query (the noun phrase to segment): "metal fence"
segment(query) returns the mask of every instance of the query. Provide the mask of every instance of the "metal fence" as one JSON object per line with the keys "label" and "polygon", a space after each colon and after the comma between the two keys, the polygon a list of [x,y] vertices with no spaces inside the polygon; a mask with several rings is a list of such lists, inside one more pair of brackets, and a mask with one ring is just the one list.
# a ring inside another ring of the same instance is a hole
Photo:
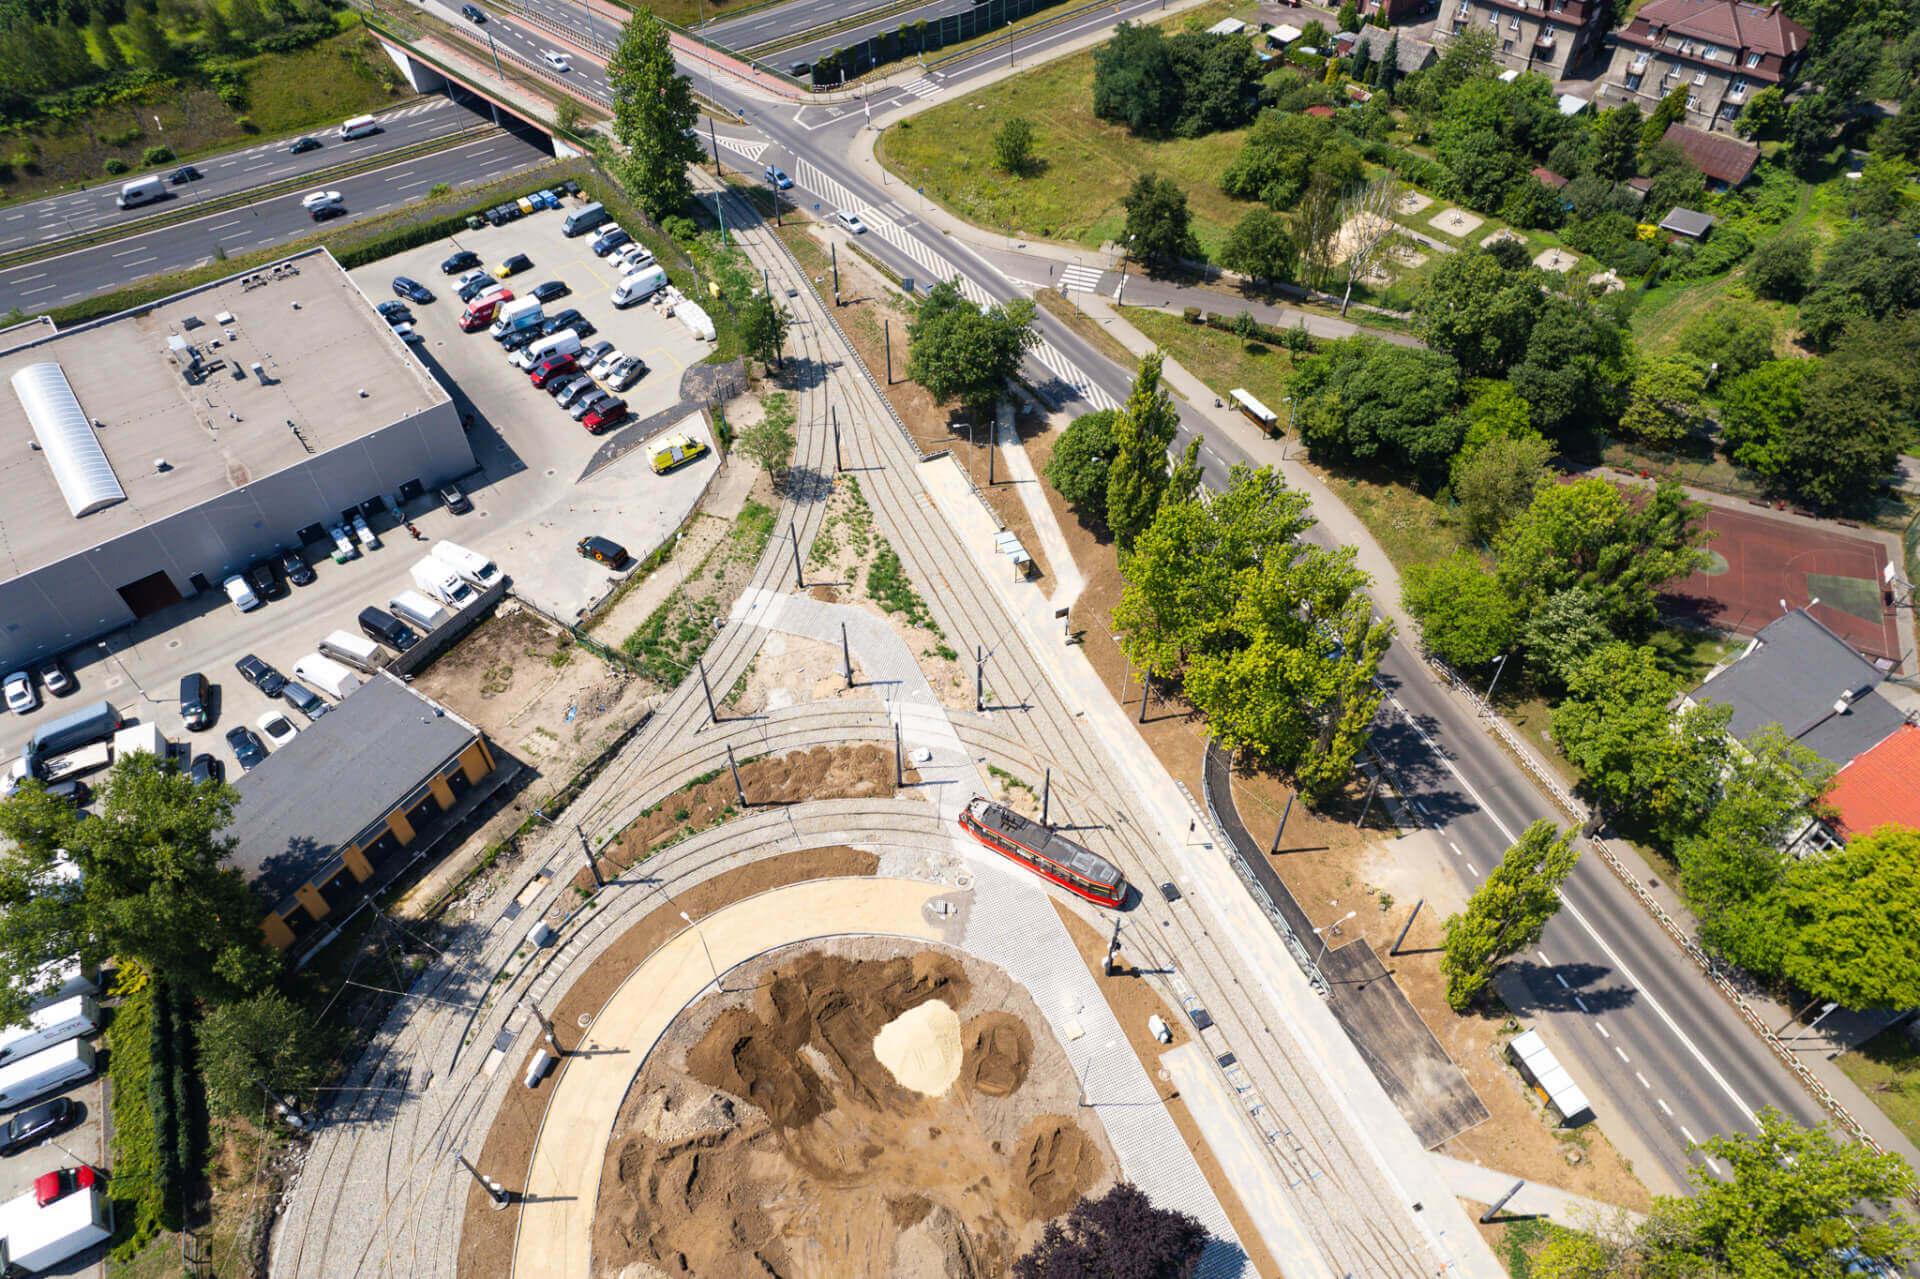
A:
{"label": "metal fence", "polygon": [[458,611],[446,622],[423,635],[414,646],[399,655],[387,669],[400,678],[409,679],[428,666],[475,626],[506,592],[508,583],[502,574],[493,585],[480,593],[475,600]]}

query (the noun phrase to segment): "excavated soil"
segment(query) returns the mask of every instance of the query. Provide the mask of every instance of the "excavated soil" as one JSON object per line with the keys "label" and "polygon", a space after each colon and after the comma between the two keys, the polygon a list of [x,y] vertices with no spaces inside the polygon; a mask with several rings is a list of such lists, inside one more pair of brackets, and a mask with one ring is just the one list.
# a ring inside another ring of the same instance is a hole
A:
{"label": "excavated soil", "polygon": [[[953,952],[878,937],[790,949],[728,975],[734,991],[708,997],[679,1019],[635,1078],[609,1146],[595,1228],[593,1274],[624,1279],[670,1276],[842,1279],[858,1276],[958,1279],[1004,1274],[1049,1221],[1110,1180],[1116,1164],[1097,1120],[1076,1108],[1077,1088],[1068,1061],[1025,993],[999,970]],[[875,1038],[907,1014],[914,1034],[951,1035],[953,1017],[929,1004],[937,1000],[958,1017],[960,1063],[952,1084],[936,1097],[903,1085],[875,1053]]]}

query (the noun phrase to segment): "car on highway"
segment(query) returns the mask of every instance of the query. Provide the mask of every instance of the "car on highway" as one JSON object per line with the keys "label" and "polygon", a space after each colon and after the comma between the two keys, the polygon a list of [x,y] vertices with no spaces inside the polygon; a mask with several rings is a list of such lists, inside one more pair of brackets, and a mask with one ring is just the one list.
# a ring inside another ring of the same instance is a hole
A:
{"label": "car on highway", "polygon": [[473,4],[463,4],[460,10],[462,17],[473,23],[482,24],[487,21],[485,13]]}
{"label": "car on highway", "polygon": [[559,72],[570,72],[570,63],[566,55],[556,50],[550,49],[543,51],[542,57],[548,66]]}
{"label": "car on highway", "polygon": [[[282,748],[293,740],[297,732],[295,725],[282,713],[276,710],[270,710],[258,718],[257,724],[261,733],[274,749]],[[290,684],[286,687],[294,687]]]}
{"label": "car on highway", "polygon": [[478,267],[482,264],[479,255],[469,250],[462,250],[445,259],[440,265],[443,275],[451,275]]}
{"label": "car on highway", "polygon": [[174,185],[181,185],[202,179],[203,175],[197,168],[191,165],[185,165],[174,170],[168,176],[168,181]]}
{"label": "car on highway", "polygon": [[631,560],[628,552],[621,544],[600,536],[586,536],[578,542],[576,548],[580,556],[612,568],[621,569]]}
{"label": "car on highway", "polygon": [[514,254],[490,269],[495,279],[505,279],[532,268],[533,264],[530,258],[524,254]]}
{"label": "car on highway", "polygon": [[0,1131],[0,1156],[12,1156],[37,1145],[75,1125],[82,1118],[79,1106],[71,1098],[61,1097],[18,1111]]}
{"label": "car on highway", "polygon": [[617,398],[603,398],[594,403],[581,418],[582,423],[590,433],[597,433],[618,423],[629,415],[629,410],[625,400]]}
{"label": "car on highway", "polygon": [[277,697],[286,683],[286,677],[254,654],[247,654],[236,662],[236,669],[245,681],[257,688],[268,698]]}
{"label": "car on highway", "polygon": [[189,771],[190,780],[195,783],[224,781],[225,771],[223,761],[210,754],[202,753],[193,758]]}
{"label": "car on highway", "polygon": [[593,252],[596,256],[604,258],[617,249],[631,241],[632,237],[624,228],[614,226],[604,232],[594,240],[591,246]]}
{"label": "car on highway", "polygon": [[605,378],[611,390],[626,391],[650,371],[643,359],[637,356],[631,356],[626,358]]}
{"label": "car on highway", "polygon": [[229,730],[225,736],[229,747],[233,752],[243,772],[249,771],[267,758],[268,752],[256,734],[244,725]]}
{"label": "car on highway", "polygon": [[344,211],[344,198],[341,192],[334,190],[317,190],[306,194],[302,198],[302,206],[314,220],[318,221]]}
{"label": "car on highway", "polygon": [[283,552],[280,558],[280,565],[288,580],[294,585],[303,586],[312,584],[317,578],[297,547]]}
{"label": "car on highway", "polygon": [[310,212],[311,219],[317,223],[346,215],[347,211],[342,204],[329,204],[314,208]]}
{"label": "car on highway", "polygon": [[577,363],[572,355],[548,357],[536,364],[529,371],[530,383],[537,388],[545,388],[553,379],[577,371]]}
{"label": "car on highway", "polygon": [[789,64],[788,73],[794,78],[799,79],[807,77],[811,72],[811,63],[804,61],[796,61]]}
{"label": "car on highway", "polygon": [[33,685],[30,671],[16,671],[6,676],[2,685],[7,708],[16,713],[28,713],[39,706],[39,697]]}
{"label": "car on highway", "polygon": [[530,296],[543,303],[568,295],[571,291],[568,285],[558,280],[545,282],[537,286],[530,292]]}
{"label": "car on highway", "polygon": [[471,501],[457,483],[449,481],[439,487],[439,495],[447,510],[454,515],[469,513],[472,509]]}
{"label": "car on highway", "polygon": [[49,694],[56,696],[64,696],[74,691],[77,685],[58,657],[44,661],[38,668],[36,672],[41,684]]}
{"label": "car on highway", "polygon": [[776,166],[770,166],[765,170],[764,177],[768,182],[780,190],[786,190],[792,187],[792,179]]}
{"label": "car on highway", "polygon": [[864,233],[867,229],[864,223],[858,215],[850,211],[844,210],[837,210],[834,216],[851,234],[858,235]]}
{"label": "car on highway", "polygon": [[302,136],[293,142],[288,149],[291,154],[300,154],[311,151],[321,149],[323,144],[318,140],[310,136]]}
{"label": "car on highway", "polygon": [[391,282],[394,293],[402,298],[418,304],[426,304],[434,301],[433,294],[422,285],[408,277],[398,276]]}

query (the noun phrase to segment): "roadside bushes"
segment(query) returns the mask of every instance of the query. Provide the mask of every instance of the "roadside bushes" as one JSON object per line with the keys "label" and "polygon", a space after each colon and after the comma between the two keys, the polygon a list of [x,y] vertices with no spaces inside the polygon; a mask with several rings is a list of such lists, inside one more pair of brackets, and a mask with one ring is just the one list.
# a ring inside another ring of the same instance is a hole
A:
{"label": "roadside bushes", "polygon": [[168,163],[175,159],[174,152],[167,145],[158,145],[145,148],[142,159],[144,165],[150,166]]}

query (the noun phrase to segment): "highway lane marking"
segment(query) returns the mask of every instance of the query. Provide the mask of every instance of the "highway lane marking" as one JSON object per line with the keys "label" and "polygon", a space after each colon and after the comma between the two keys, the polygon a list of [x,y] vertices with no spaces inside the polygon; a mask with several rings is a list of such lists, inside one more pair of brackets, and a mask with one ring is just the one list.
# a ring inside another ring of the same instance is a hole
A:
{"label": "highway lane marking", "polygon": [[1630,1064],[1630,1059],[1618,1045],[1615,1045],[1615,1051],[1623,1063]]}
{"label": "highway lane marking", "polygon": [[1606,1029],[1604,1024],[1596,1021],[1594,1024],[1596,1029],[1603,1038],[1611,1038],[1610,1034]]}
{"label": "highway lane marking", "polygon": [[428,185],[432,182],[432,179],[423,179],[415,182],[398,185],[395,189],[401,191]]}
{"label": "highway lane marking", "polygon": [[215,230],[236,224],[242,219],[234,218],[226,222],[213,224],[206,229]]}
{"label": "highway lane marking", "polygon": [[126,256],[133,253],[146,252],[148,246],[139,246],[141,247],[132,248],[115,252],[110,255],[116,257]]}
{"label": "highway lane marking", "polygon": [[1698,1145],[1697,1141],[1688,1129],[1684,1125],[1680,1125],[1680,1131],[1690,1145]]}
{"label": "highway lane marking", "polygon": [[1642,1073],[1635,1070],[1635,1076],[1643,1087],[1650,1090],[1650,1084]]}
{"label": "highway lane marking", "polygon": [[1555,977],[1559,984],[1562,988],[1570,990],[1570,986],[1562,975],[1556,973]]}
{"label": "highway lane marking", "polygon": [[37,293],[48,291],[57,286],[50,284],[32,289],[26,289],[21,291],[23,296],[31,295]]}
{"label": "highway lane marking", "polygon": [[1656,1098],[1657,1105],[1669,1118],[1673,1117],[1673,1113],[1664,1100],[1665,1099]]}
{"label": "highway lane marking", "polygon": [[1580,996],[1574,995],[1574,1001],[1583,1013],[1591,1011]]}
{"label": "highway lane marking", "polygon": [[36,274],[21,277],[21,282],[44,278],[48,273],[42,272]]}
{"label": "highway lane marking", "polygon": [[1480,873],[1477,869],[1470,861],[1466,863],[1468,869],[1474,876],[1478,877]]}
{"label": "highway lane marking", "polygon": [[1554,966],[1545,954],[1543,950],[1536,949],[1536,955],[1540,960],[1542,965],[1550,968]]}
{"label": "highway lane marking", "polygon": [[1453,853],[1457,856],[1462,855],[1460,850],[1456,844],[1449,840],[1448,844]]}

